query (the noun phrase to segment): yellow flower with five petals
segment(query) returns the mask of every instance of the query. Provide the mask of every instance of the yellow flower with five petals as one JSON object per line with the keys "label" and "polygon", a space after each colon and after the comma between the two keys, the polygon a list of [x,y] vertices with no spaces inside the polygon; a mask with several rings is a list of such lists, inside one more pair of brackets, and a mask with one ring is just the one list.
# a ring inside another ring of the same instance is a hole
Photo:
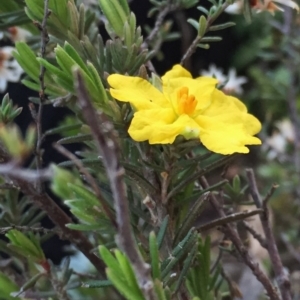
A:
{"label": "yellow flower with five petals", "polygon": [[162,77],[162,86],[161,91],[143,78],[113,74],[108,77],[108,82],[111,86],[110,93],[117,100],[131,103],[135,112],[128,132],[133,140],[140,142],[148,140],[150,144],[172,144],[177,136],[182,135],[187,139],[198,138],[206,148],[213,152],[225,155],[236,153],[246,153],[250,152],[246,145],[258,145],[262,142],[255,136],[261,129],[261,124],[255,117],[247,112],[247,108],[241,101],[234,97],[226,95],[216,88],[217,80],[209,77],[200,77],[193,79],[191,74],[180,65],[176,65]]}

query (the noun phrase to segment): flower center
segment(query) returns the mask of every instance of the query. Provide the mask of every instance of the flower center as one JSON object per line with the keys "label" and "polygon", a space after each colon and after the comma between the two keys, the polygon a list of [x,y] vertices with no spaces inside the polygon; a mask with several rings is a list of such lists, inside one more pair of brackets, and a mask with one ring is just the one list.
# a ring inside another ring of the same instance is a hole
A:
{"label": "flower center", "polygon": [[178,89],[177,95],[178,113],[181,114],[187,114],[189,115],[193,113],[195,109],[197,104],[197,100],[196,100],[194,95],[189,95],[189,91],[187,87],[182,87],[179,91]]}

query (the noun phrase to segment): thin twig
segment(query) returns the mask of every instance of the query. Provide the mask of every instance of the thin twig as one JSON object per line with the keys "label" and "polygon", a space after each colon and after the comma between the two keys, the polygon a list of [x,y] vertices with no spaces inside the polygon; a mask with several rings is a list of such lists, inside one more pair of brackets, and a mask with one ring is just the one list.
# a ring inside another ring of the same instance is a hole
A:
{"label": "thin twig", "polygon": [[250,193],[257,207],[261,207],[264,209],[264,213],[260,215],[261,222],[265,235],[267,244],[267,248],[274,271],[276,278],[281,294],[283,300],[291,300],[290,282],[289,277],[282,263],[271,227],[271,224],[269,216],[269,211],[267,205],[268,200],[276,188],[276,186],[273,186],[267,197],[262,201],[258,190],[254,173],[252,169],[246,169],[246,173],[249,185]]}
{"label": "thin twig", "polygon": [[234,213],[230,215],[226,215],[225,217],[219,218],[215,220],[201,226],[197,228],[197,231],[201,232],[220,226],[222,226],[229,223],[236,222],[240,221],[252,216],[259,214],[260,214],[264,211],[261,209],[255,209],[255,210],[239,212],[240,213]]}
{"label": "thin twig", "polygon": [[43,181],[48,180],[52,178],[53,174],[52,170],[49,168],[43,169],[38,171],[34,170],[26,169],[19,168],[16,164],[12,163],[8,163],[4,164],[0,164],[0,174],[7,176],[11,176],[15,178],[16,179],[22,179],[22,180],[30,182],[35,183],[39,181]]}
{"label": "thin twig", "polygon": [[[45,100],[45,89],[46,89],[44,80],[46,68],[42,65],[40,67],[39,82],[40,80],[40,89],[39,94],[40,102],[38,107],[38,111],[35,119],[37,131],[37,139],[35,152],[36,156],[36,166],[37,170],[40,170],[42,166],[42,158],[41,147],[43,138],[42,129],[42,121],[43,107]],[[44,0],[44,14],[43,19],[41,24],[36,23],[38,28],[40,29],[41,35],[41,40],[40,57],[44,59],[46,52],[46,46],[49,40],[49,38],[46,26],[48,17],[51,13],[48,8],[49,0]],[[39,192],[42,192],[43,190],[42,180],[37,182],[37,187],[36,187]]]}
{"label": "thin twig", "polygon": [[267,249],[267,244],[265,238],[264,238],[250,226],[247,222],[243,220],[242,223],[243,227],[258,241],[263,248]]}
{"label": "thin twig", "polygon": [[[249,253],[243,244],[237,232],[230,224],[227,224],[222,227],[222,230],[232,242],[245,263],[251,270],[254,275],[255,275],[259,282],[261,282],[271,300],[281,300],[276,290],[268,277],[264,273],[259,266],[259,264],[255,263],[249,254]],[[210,202],[221,218],[227,217],[224,210],[213,193],[210,198]],[[208,188],[209,185],[204,175],[201,179],[201,183],[204,188]]]}
{"label": "thin twig", "polygon": [[116,224],[114,216],[111,210],[107,204],[103,195],[96,181],[93,177],[84,166],[80,160],[74,154],[69,151],[64,147],[58,144],[54,144],[54,148],[62,154],[68,158],[78,167],[79,171],[85,175],[87,181],[93,189],[95,193],[95,194],[99,201],[105,213],[110,220],[112,224],[115,228],[117,228],[117,224]]}
{"label": "thin twig", "polygon": [[207,21],[206,28],[203,35],[201,36],[197,35],[196,37],[183,56],[180,63],[182,65],[184,65],[185,61],[196,51],[198,45],[201,41],[204,36],[209,30],[209,28],[214,22],[224,11],[230,4],[230,3],[226,1],[227,2],[223,3],[221,7],[218,11],[218,12],[207,18]]}
{"label": "thin twig", "polygon": [[[187,20],[185,13],[186,12],[182,10],[178,10],[173,14],[181,36],[181,49],[180,54],[181,56],[186,52],[193,40],[193,30],[194,30],[186,20]],[[192,67],[191,59],[185,61],[185,66],[189,71]]]}
{"label": "thin twig", "polygon": [[0,227],[0,234],[4,235],[5,234],[11,230],[15,229],[22,232],[30,232],[47,234],[50,233],[54,233],[59,234],[59,230],[55,229],[49,229],[42,227],[21,226],[18,225],[10,225],[12,226],[4,227]]}
{"label": "thin twig", "polygon": [[158,33],[167,14],[178,9],[178,5],[173,4],[172,5],[171,0],[168,0],[164,8],[160,10],[160,11],[157,16],[154,27],[150,33],[146,38],[143,44],[142,45],[142,49],[147,48],[150,43],[155,39],[156,39]]}
{"label": "thin twig", "polygon": [[113,125],[104,114],[100,110],[97,115],[94,107],[93,107],[84,84],[83,79],[78,70],[75,74],[76,78],[76,87],[79,104],[82,110],[83,116],[90,128],[93,135],[98,149],[101,154],[113,195],[118,227],[118,232],[117,241],[120,247],[125,253],[129,259],[135,271],[139,285],[146,299],[155,299],[153,288],[153,283],[150,274],[150,266],[144,262],[139,252],[135,241],[133,235],[130,222],[130,216],[123,177],[125,172],[119,162],[120,156],[120,151],[118,145],[117,137]]}

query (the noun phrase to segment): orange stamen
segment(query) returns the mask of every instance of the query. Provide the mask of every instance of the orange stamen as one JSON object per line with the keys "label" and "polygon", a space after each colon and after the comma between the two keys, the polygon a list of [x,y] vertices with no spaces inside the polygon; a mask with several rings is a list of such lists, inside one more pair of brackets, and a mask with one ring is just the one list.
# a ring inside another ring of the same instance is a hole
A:
{"label": "orange stamen", "polygon": [[189,115],[193,113],[196,107],[197,103],[197,101],[194,95],[189,95],[189,91],[187,87],[182,87],[177,93],[178,113],[181,114],[187,114]]}

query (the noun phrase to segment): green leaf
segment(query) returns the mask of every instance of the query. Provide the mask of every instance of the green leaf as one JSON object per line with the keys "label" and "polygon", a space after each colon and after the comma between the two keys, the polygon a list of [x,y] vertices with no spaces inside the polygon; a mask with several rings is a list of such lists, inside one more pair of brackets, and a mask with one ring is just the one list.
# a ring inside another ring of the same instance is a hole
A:
{"label": "green leaf", "polygon": [[6,235],[6,236],[10,241],[9,247],[13,248],[16,251],[23,256],[27,257],[27,258],[36,262],[41,262],[45,260],[45,257],[43,252],[36,238],[31,234],[27,237],[21,232],[17,230],[14,229],[9,231]]}
{"label": "green leaf", "polygon": [[67,6],[68,12],[67,10],[69,22],[68,27],[71,32],[77,37],[79,37],[79,15],[76,7],[75,4],[70,1],[68,1]]}
{"label": "green leaf", "polygon": [[177,233],[174,239],[174,244],[177,244],[178,241],[182,239],[182,237],[186,235],[192,226],[193,226],[196,219],[203,210],[203,206],[208,197],[209,197],[210,193],[205,193],[207,194],[202,195],[193,205],[188,213]]}
{"label": "green leaf", "polygon": [[19,289],[18,285],[15,283],[8,277],[3,273],[0,270],[0,291],[1,297],[6,300],[21,300],[21,298],[17,297],[18,298],[10,296],[11,293],[14,292],[18,291]]}
{"label": "green leaf", "polygon": [[[71,224],[66,224],[66,227],[70,228],[70,229],[82,231],[86,231],[90,233],[94,231],[98,232],[102,230],[106,232],[107,234],[107,229],[105,229],[103,228],[103,224],[99,223],[100,224],[77,224],[69,223]],[[110,225],[110,223],[107,223],[107,225]]]}
{"label": "green leaf", "polygon": [[182,270],[176,283],[175,289],[175,293],[180,289],[181,285],[188,273],[190,269],[192,263],[197,253],[198,249],[198,244],[196,243],[193,247],[188,256],[184,262],[184,264]]}
{"label": "green leaf", "polygon": [[207,21],[204,15],[202,15],[199,20],[198,36],[201,37],[203,37],[206,32],[207,28]]}
{"label": "green leaf", "polygon": [[18,11],[16,10],[20,9],[20,4],[16,3],[18,2],[12,1],[0,1],[0,12],[7,12]]}
{"label": "green leaf", "polygon": [[158,249],[158,245],[155,234],[154,232],[150,232],[149,239],[149,247],[151,264],[152,272],[152,278],[155,279],[160,279],[161,277],[160,266],[159,253]]}
{"label": "green leaf", "polygon": [[66,132],[80,129],[82,127],[82,123],[75,123],[77,124],[65,125],[59,126],[48,130],[43,134],[47,135],[58,134],[65,133]]}
{"label": "green leaf", "polygon": [[198,32],[199,30],[199,22],[195,21],[197,20],[192,19],[188,19],[187,22],[191,24]]}
{"label": "green leaf", "polygon": [[217,42],[222,41],[222,37],[215,37],[209,36],[211,37],[204,37],[201,39],[201,43],[206,43]]}
{"label": "green leaf", "polygon": [[[123,277],[123,273],[116,259],[112,254],[107,248],[103,246],[99,246],[99,251],[101,258],[108,267],[110,269],[117,274],[118,274]],[[125,281],[125,278],[121,279]]]}
{"label": "green leaf", "polygon": [[143,295],[138,285],[136,277],[127,257],[122,253],[118,250],[115,250],[115,254],[116,258],[118,261],[123,273],[124,277],[126,280],[128,284],[131,289],[135,294],[139,295],[140,298],[143,299]]}
{"label": "green leaf", "polygon": [[76,50],[67,42],[65,42],[64,47],[65,52],[69,55],[72,59],[85,73],[89,73],[89,71],[85,63],[80,56]]}
{"label": "green leaf", "polygon": [[157,240],[158,248],[160,249],[163,243],[163,242],[165,235],[166,232],[168,227],[169,221],[169,215],[166,215],[161,224],[160,228],[157,235]]}
{"label": "green leaf", "polygon": [[161,268],[162,272],[161,277],[164,279],[179,261],[189,250],[196,243],[197,237],[197,233],[194,232],[194,228],[192,228],[186,236],[174,249],[170,258],[166,259],[163,263]]}
{"label": "green leaf", "polygon": [[73,78],[69,73],[69,75],[65,72],[64,72],[57,67],[50,63],[46,60],[42,58],[37,58],[37,61],[43,66],[51,73],[56,76],[57,76],[63,79],[67,82],[68,82],[68,86],[72,87],[74,90],[73,85]]}
{"label": "green leaf", "polygon": [[166,296],[164,291],[162,282],[157,279],[155,279],[154,283],[154,287],[156,294],[158,298],[158,300],[167,300]]}
{"label": "green leaf", "polygon": [[107,276],[120,293],[127,299],[130,300],[144,300],[144,298],[142,297],[140,297],[140,295],[135,293],[135,291],[130,288],[126,282],[120,278],[120,274],[116,272],[111,269],[107,269],[106,272]]}
{"label": "green leaf", "polygon": [[44,13],[43,4],[42,2],[38,2],[35,0],[25,0],[26,6],[30,12],[30,14],[33,14],[34,16],[34,20],[38,20],[38,21],[42,20]]}
{"label": "green leaf", "polygon": [[113,286],[112,282],[109,280],[89,280],[91,281],[86,281],[82,283],[81,287],[86,288],[98,288],[109,287]]}
{"label": "green leaf", "polygon": [[225,29],[236,25],[236,23],[232,22],[229,22],[225,23],[212,26],[209,27],[209,31],[216,31]]}
{"label": "green leaf", "polygon": [[[119,0],[109,0],[111,1],[103,0],[98,0],[99,2],[100,7],[107,19],[110,25],[118,36],[122,38],[123,30],[123,26],[126,21],[127,18],[126,11],[127,10],[129,16],[129,12],[124,3],[122,3],[122,5],[117,1]],[[124,9],[123,7],[124,4]]]}
{"label": "green leaf", "polygon": [[52,0],[50,1],[49,2],[49,9],[51,9],[53,13],[55,13],[60,21],[65,26],[63,27],[68,28],[69,24],[68,13],[68,5],[67,7],[68,0]]}
{"label": "green leaf", "polygon": [[74,194],[73,193],[72,189],[68,186],[69,183],[73,183],[79,186],[83,184],[82,183],[81,180],[77,177],[76,177],[74,173],[68,171],[53,164],[54,165],[51,165],[53,172],[53,174],[51,186],[51,190],[58,196],[63,199],[72,199]]}
{"label": "green leaf", "polygon": [[[68,92],[57,85],[55,86],[51,84],[47,83],[46,90],[45,89],[46,94],[53,96],[61,96],[66,94]],[[21,84],[23,84],[29,88],[36,91],[40,91],[40,85],[39,83],[35,83],[29,80],[24,79],[20,81],[23,83]]]}
{"label": "green leaf", "polygon": [[15,58],[24,70],[34,81],[39,82],[39,78],[40,68],[39,64],[37,61],[36,56],[34,53],[26,43],[22,42],[16,42],[15,46],[17,51],[14,51],[13,54]]}
{"label": "green leaf", "polygon": [[130,14],[130,9],[128,3],[128,1],[126,0],[119,0],[120,5],[122,6],[123,10],[127,16]]}
{"label": "green leaf", "polygon": [[79,143],[88,141],[92,141],[93,139],[92,135],[90,134],[77,134],[79,135],[63,138],[56,142],[59,144],[66,144]]}
{"label": "green leaf", "polygon": [[83,186],[79,186],[72,183],[68,183],[68,187],[74,192],[76,196],[80,198],[88,205],[92,207],[102,206],[101,205],[99,199],[89,190]]}
{"label": "green leaf", "polygon": [[100,105],[106,104],[108,103],[108,99],[107,94],[103,85],[100,77],[95,67],[94,66],[91,62],[87,62],[87,65],[88,71],[90,75],[94,82],[98,92],[97,100],[99,100],[96,102],[102,104]]}

